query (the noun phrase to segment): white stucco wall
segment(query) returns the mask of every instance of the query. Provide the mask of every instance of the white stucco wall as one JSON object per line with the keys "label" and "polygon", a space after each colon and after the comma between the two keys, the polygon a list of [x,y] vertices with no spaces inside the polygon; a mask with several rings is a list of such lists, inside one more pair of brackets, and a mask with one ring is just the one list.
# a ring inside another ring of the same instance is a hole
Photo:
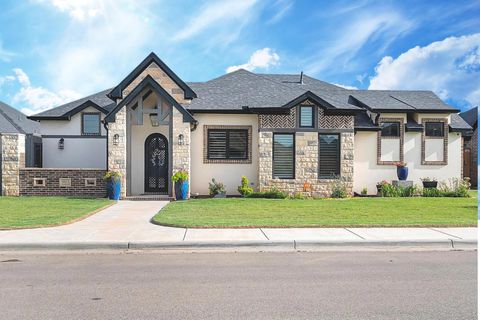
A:
{"label": "white stucco wall", "polygon": [[43,148],[43,167],[48,168],[93,168],[106,169],[106,139],[89,139],[71,138],[73,139],[64,138],[64,149],[62,150],[58,149],[58,142],[59,138],[42,138]]}
{"label": "white stucco wall", "polygon": [[[441,181],[453,177],[461,178],[461,172],[462,161],[461,152],[461,135],[458,133],[449,133],[448,140],[448,165],[421,165],[421,132],[405,132],[404,156],[409,168],[408,180],[412,180],[416,185],[421,185],[420,178],[429,177],[435,178]],[[393,180],[397,180],[395,165],[377,165],[377,132],[356,132],[355,137],[354,174],[354,192],[360,192],[364,187],[368,188],[368,194],[376,194],[376,183],[385,180],[389,181]]]}
{"label": "white stucco wall", "polygon": [[145,114],[144,117],[143,125],[131,125],[131,138],[130,142],[131,153],[130,158],[131,162],[130,171],[131,186],[130,194],[135,195],[139,195],[144,193],[144,176],[145,165],[144,161],[145,149],[145,141],[148,136],[153,133],[160,133],[166,137],[169,144],[169,127],[166,125],[161,125],[157,127],[152,127],[149,115]]}
{"label": "white stucco wall", "polygon": [[[258,186],[258,119],[257,115],[230,114],[195,114],[195,119],[199,121],[197,129],[191,133],[191,190],[192,194],[198,193],[202,195],[208,195],[208,184],[213,177],[218,181],[224,183],[227,188],[227,194],[234,195],[238,195],[237,187],[240,186],[241,176],[244,175],[256,186]],[[205,125],[252,125],[252,164],[203,164],[203,158],[204,147],[203,138],[203,130]]]}
{"label": "white stucco wall", "polygon": [[[48,168],[97,168],[106,169],[106,132],[102,124],[100,125],[102,138],[96,137],[89,137],[85,138],[79,137],[81,134],[81,116],[82,112],[98,112],[96,108],[90,107],[76,114],[69,120],[44,120],[40,121],[40,131],[43,137],[42,141],[43,145],[43,167]],[[58,149],[58,142],[61,135],[64,139],[65,146],[63,150]],[[53,138],[48,138],[49,135],[60,136]],[[104,117],[102,113],[101,117],[102,121]]]}

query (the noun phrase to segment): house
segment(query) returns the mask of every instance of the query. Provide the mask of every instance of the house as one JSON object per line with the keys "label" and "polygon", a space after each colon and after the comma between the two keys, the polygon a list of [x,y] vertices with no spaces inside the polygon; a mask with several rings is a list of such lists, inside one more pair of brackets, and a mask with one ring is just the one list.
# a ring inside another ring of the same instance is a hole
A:
{"label": "house", "polygon": [[185,82],[152,52],[115,87],[29,117],[40,123],[43,145],[43,168],[20,169],[19,194],[77,194],[99,195],[105,192],[100,178],[106,169],[122,172],[122,197],[150,194],[173,195],[172,174],[179,170],[187,170],[190,174],[190,190],[192,194],[208,195],[208,182],[213,178],[224,183],[228,194],[234,195],[244,174],[259,191],[275,187],[290,193],[302,192],[313,197],[329,196],[334,183],[341,177],[351,194],[366,188],[370,194],[376,193],[376,183],[383,180],[396,180],[395,162],[405,161],[410,169],[409,179],[418,185],[422,177],[434,177],[440,180],[462,177],[462,133],[472,129],[465,122],[451,121],[459,111],[446,104],[430,91],[397,91],[347,90],[302,74],[257,74],[242,69],[205,82]]}
{"label": "house", "polygon": [[474,107],[467,111],[460,113],[459,115],[474,131],[468,130],[464,133],[464,137],[463,160],[464,160],[463,169],[464,176],[469,177],[471,181],[472,188],[478,189],[478,122],[478,107]]}
{"label": "house", "polygon": [[0,148],[2,157],[0,159],[0,186],[2,186],[2,194],[6,195],[10,195],[10,186],[17,186],[19,182],[18,171],[18,163],[22,163],[24,166],[41,167],[42,151],[42,147],[39,123],[28,119],[23,113],[12,107],[0,101]]}

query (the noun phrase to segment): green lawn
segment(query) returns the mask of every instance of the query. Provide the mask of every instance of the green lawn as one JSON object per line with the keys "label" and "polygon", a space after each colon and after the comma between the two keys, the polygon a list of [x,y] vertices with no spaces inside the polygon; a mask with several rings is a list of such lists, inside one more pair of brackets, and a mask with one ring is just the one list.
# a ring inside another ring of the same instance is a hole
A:
{"label": "green lawn", "polygon": [[58,225],[72,222],[88,215],[103,207],[107,206],[113,202],[107,199],[92,199],[61,197],[0,197],[0,229],[29,228]]}
{"label": "green lawn", "polygon": [[152,219],[155,223],[172,226],[189,227],[304,227],[378,226],[477,226],[477,194],[472,192],[472,198],[361,198],[339,199],[303,200],[245,199],[239,198],[217,199],[205,199],[171,202]]}

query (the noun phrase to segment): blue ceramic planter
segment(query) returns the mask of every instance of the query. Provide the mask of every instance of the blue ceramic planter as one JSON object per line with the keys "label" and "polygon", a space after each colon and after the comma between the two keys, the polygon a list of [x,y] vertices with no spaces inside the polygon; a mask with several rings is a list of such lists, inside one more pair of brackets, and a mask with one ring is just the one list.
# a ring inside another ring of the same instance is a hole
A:
{"label": "blue ceramic planter", "polygon": [[408,174],[408,167],[397,167],[397,176],[399,180],[403,181],[407,180]]}
{"label": "blue ceramic planter", "polygon": [[119,179],[110,179],[109,181],[108,179],[107,186],[108,198],[112,200],[118,200],[120,199],[121,191],[121,180]]}
{"label": "blue ceramic planter", "polygon": [[179,181],[175,182],[175,194],[176,200],[186,200],[188,197],[189,184],[187,179],[187,181]]}

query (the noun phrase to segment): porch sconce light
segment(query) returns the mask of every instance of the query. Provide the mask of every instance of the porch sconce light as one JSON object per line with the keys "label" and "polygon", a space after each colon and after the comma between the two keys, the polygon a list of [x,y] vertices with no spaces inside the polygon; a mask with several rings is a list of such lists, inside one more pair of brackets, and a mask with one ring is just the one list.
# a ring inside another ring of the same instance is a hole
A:
{"label": "porch sconce light", "polygon": [[158,115],[156,114],[150,114],[150,118],[152,127],[158,127],[159,125]]}
{"label": "porch sconce light", "polygon": [[184,136],[183,134],[179,134],[178,139],[178,145],[180,146],[184,145]]}
{"label": "porch sconce light", "polygon": [[58,142],[58,149],[63,150],[64,148],[64,138],[60,138]]}
{"label": "porch sconce light", "polygon": [[113,137],[113,144],[114,146],[118,146],[119,142],[119,134],[115,134]]}

